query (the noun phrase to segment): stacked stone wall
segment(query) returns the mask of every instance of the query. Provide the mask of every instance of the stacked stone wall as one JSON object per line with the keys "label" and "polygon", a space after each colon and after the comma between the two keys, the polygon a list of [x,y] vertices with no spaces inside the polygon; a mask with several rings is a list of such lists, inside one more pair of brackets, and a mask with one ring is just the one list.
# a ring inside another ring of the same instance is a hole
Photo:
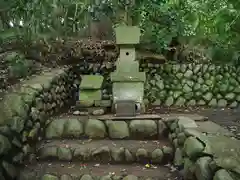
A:
{"label": "stacked stone wall", "polygon": [[[106,120],[88,119],[77,119],[74,117],[69,119],[61,118],[56,119],[51,122],[46,129],[45,139],[50,140],[54,139],[75,138],[86,137],[92,140],[110,139],[113,140],[126,140],[125,142],[132,139],[136,139],[140,140],[147,139],[165,139],[166,135],[166,125],[160,120],[139,120],[117,121]],[[52,145],[46,146],[40,146],[39,150],[37,150],[39,159],[48,159],[72,161],[76,161],[80,160],[85,161],[96,161],[97,157],[100,159],[101,163],[125,163],[144,162],[142,163],[150,162],[160,164],[167,163],[172,160],[173,151],[170,143],[163,142],[164,146],[157,144],[153,149],[145,147],[138,148],[131,145],[127,147],[117,147],[117,145],[107,144],[97,147],[93,146],[84,148],[79,144],[73,147],[69,146],[65,147],[60,147]]]}
{"label": "stacked stone wall", "polygon": [[147,73],[147,81],[145,85],[145,97],[150,103],[155,105],[172,106],[194,106],[227,107],[235,107],[239,105],[240,99],[240,78],[238,75],[240,71],[240,68],[235,67],[228,65],[202,64],[166,64],[162,65],[156,64],[142,64],[142,70]]}
{"label": "stacked stone wall", "polygon": [[175,150],[174,159],[173,164],[180,169],[181,169],[184,180],[202,180],[206,179],[211,180],[236,180],[240,179],[239,166],[239,143],[236,139],[224,135],[210,134],[201,132],[197,127],[198,127],[194,120],[192,120],[186,117],[179,117],[178,119],[166,122],[166,125],[169,129],[169,139],[172,143]]}
{"label": "stacked stone wall", "polygon": [[[146,72],[147,78],[145,85],[145,102],[152,105],[171,106],[198,106],[223,107],[237,107],[240,101],[240,76],[237,75],[240,73],[240,68],[229,65],[205,64],[198,64],[194,63],[186,64],[171,64],[169,63],[165,64],[142,62],[140,64],[140,70]],[[111,98],[111,84],[109,74],[114,71],[115,68],[113,63],[104,63],[100,64],[96,64],[80,65],[79,70],[84,74],[92,74],[99,73],[105,76],[105,82],[103,88],[103,97],[107,99]]]}
{"label": "stacked stone wall", "polygon": [[70,105],[74,97],[74,83],[75,79],[79,79],[71,68],[64,69],[53,69],[49,72],[46,72],[40,75],[25,81],[20,85],[12,90],[12,92],[8,93],[0,103],[0,180],[7,180],[16,179],[19,173],[17,167],[21,165],[27,157],[29,159],[34,152],[36,141],[41,140],[41,135],[47,122],[48,117],[57,113],[65,106]]}

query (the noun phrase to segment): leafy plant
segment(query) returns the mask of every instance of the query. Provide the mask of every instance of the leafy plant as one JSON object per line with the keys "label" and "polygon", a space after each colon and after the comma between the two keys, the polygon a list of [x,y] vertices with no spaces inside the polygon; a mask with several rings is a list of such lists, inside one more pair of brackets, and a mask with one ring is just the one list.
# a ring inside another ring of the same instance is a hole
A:
{"label": "leafy plant", "polygon": [[213,61],[228,63],[235,63],[239,61],[240,23],[240,2],[231,0],[220,0],[218,1],[212,0],[140,0],[135,2],[131,0],[123,0],[119,1],[113,0],[37,0],[30,1],[22,0],[17,1],[11,0],[0,0],[0,29],[5,32],[0,34],[1,43],[7,39],[2,36],[11,37],[11,42],[14,38],[27,44],[40,39],[44,41],[51,39],[61,38],[70,36],[79,37],[80,32],[86,29],[88,24],[92,19],[97,20],[101,17],[107,17],[111,19],[114,27],[115,25],[126,23],[126,11],[128,11],[134,25],[138,25],[141,29],[142,35],[142,42],[158,53],[162,53],[168,49],[168,46],[173,37],[178,37],[181,44],[191,46],[202,46],[210,54]]}

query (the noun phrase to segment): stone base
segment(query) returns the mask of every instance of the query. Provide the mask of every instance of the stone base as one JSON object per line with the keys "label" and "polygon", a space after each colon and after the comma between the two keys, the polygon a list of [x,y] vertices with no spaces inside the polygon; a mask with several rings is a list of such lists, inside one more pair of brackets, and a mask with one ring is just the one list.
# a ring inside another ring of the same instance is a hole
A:
{"label": "stone base", "polygon": [[240,141],[232,137],[231,133],[227,133],[227,130],[214,123],[209,121],[203,122],[196,122],[189,118],[182,117],[177,120],[171,121],[167,123],[170,133],[169,134],[169,138],[172,142],[175,148],[174,162],[175,166],[182,167],[183,175],[185,180],[190,180],[195,179],[200,180],[204,179],[213,180],[240,180],[240,150]]}

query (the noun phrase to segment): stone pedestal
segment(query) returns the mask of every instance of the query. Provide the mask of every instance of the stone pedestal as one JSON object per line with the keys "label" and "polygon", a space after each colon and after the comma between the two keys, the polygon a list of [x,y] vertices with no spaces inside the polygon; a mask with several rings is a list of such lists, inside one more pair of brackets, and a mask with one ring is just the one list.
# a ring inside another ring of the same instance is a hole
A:
{"label": "stone pedestal", "polygon": [[102,89],[101,91],[103,80],[103,76],[97,75],[84,75],[83,77],[82,75],[82,80],[79,89],[79,97],[78,106],[85,107],[90,107],[94,105],[95,103],[95,101],[100,101],[102,98]]}

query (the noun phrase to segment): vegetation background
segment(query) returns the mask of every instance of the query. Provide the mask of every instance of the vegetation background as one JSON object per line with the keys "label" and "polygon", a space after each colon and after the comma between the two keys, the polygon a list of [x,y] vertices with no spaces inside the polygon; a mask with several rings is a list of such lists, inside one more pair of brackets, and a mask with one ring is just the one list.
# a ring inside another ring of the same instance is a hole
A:
{"label": "vegetation background", "polygon": [[[58,64],[58,60],[63,59],[67,57],[76,55],[80,48],[95,46],[97,41],[101,44],[103,40],[114,41],[114,34],[113,27],[122,24],[129,24],[138,25],[141,29],[142,35],[140,48],[144,49],[153,53],[161,54],[169,60],[184,62],[187,61],[194,61],[230,64],[235,66],[239,66],[240,46],[240,2],[232,0],[140,0],[41,0],[0,0],[0,89],[5,90],[7,86],[40,70],[42,66]],[[91,41],[86,40],[91,37]]]}

